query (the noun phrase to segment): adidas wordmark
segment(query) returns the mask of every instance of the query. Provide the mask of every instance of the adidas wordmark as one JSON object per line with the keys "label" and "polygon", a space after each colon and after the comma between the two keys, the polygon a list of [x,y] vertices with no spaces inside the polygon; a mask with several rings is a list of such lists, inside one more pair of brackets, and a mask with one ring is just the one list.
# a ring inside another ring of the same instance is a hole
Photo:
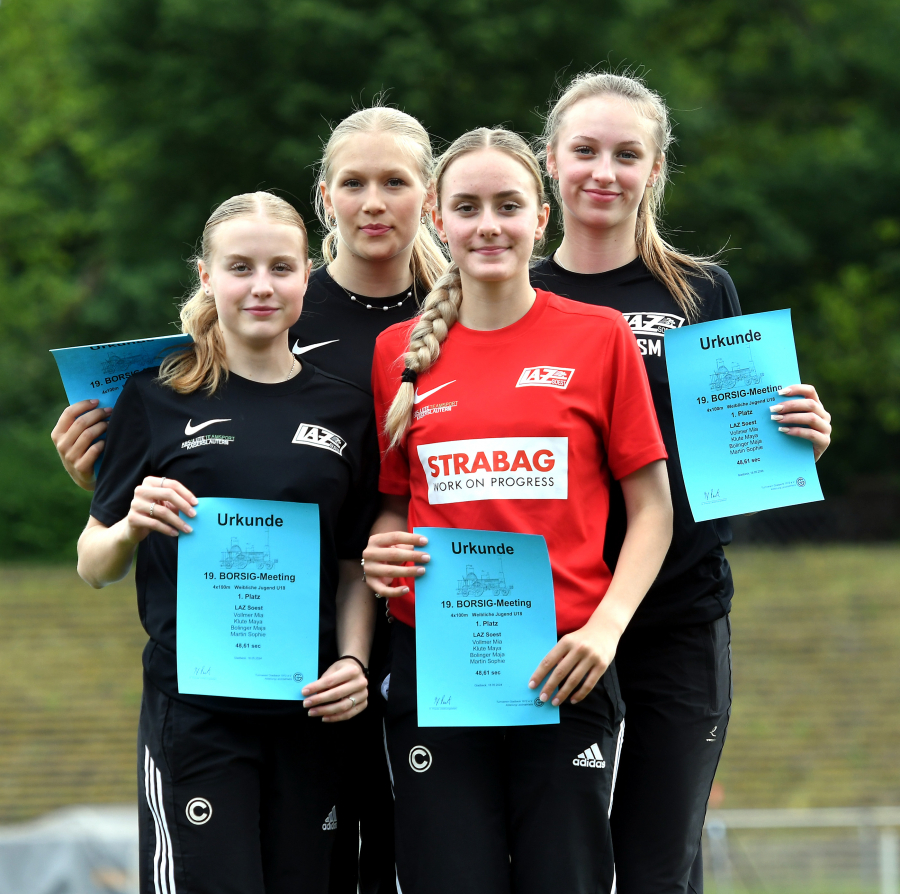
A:
{"label": "adidas wordmark", "polygon": [[596,742],[590,746],[590,747],[573,759],[572,763],[576,766],[594,768],[605,768],[606,762]]}

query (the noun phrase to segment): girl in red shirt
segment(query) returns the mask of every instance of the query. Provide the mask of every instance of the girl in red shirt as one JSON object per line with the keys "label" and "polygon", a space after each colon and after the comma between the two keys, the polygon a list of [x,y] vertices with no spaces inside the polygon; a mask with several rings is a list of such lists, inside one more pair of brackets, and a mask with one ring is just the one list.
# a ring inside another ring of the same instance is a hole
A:
{"label": "girl in red shirt", "polygon": [[[395,618],[386,732],[396,799],[398,886],[405,892],[594,892],[614,889],[615,875],[608,821],[622,732],[622,707],[612,661],[617,641],[657,572],[671,537],[671,507],[664,465],[665,454],[638,348],[621,314],[572,302],[529,285],[529,261],[549,219],[539,166],[524,140],[504,130],[478,129],[457,139],[437,165],[435,224],[454,261],[430,294],[415,325],[398,324],[379,336],[372,370],[378,421],[383,421],[381,487],[385,505],[363,557],[366,576],[377,596],[389,597]],[[535,669],[530,683],[540,698],[560,705],[560,724],[534,727],[418,728],[415,694],[414,578],[428,572],[424,538],[409,533],[416,524],[542,534],[547,541],[554,581],[559,641]],[[628,513],[628,529],[615,576],[602,559],[610,476],[620,480]],[[476,473],[485,477],[486,487],[465,488],[465,477]],[[574,760],[587,749],[602,756],[590,762]]]}

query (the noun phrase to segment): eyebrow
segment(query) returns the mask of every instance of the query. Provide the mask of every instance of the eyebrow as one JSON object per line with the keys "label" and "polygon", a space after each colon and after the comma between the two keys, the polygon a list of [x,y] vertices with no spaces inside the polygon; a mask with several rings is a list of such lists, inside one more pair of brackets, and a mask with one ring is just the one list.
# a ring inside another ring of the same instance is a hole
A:
{"label": "eyebrow", "polygon": [[[570,140],[570,142],[583,141],[594,142],[598,142],[598,139],[593,136],[580,134],[573,136]],[[626,140],[618,143],[615,145],[624,146],[634,145],[643,147],[644,145],[643,141],[639,140]]]}
{"label": "eyebrow", "polygon": [[[500,199],[525,195],[519,190],[513,189],[499,192],[492,195],[491,198]],[[450,196],[451,199],[459,199],[476,200],[482,198],[481,196],[475,194],[463,193],[456,193]]]}
{"label": "eyebrow", "polygon": [[[268,263],[288,262],[293,263],[297,263],[297,256],[288,254],[284,255],[277,255],[270,259]],[[239,261],[252,261],[254,258],[237,253],[225,255],[224,261],[228,262]]]}

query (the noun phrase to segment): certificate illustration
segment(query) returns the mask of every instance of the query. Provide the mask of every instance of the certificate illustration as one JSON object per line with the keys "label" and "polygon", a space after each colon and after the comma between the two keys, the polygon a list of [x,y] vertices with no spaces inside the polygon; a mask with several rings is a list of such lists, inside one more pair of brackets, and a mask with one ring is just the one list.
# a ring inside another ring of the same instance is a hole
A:
{"label": "certificate illustration", "polygon": [[542,536],[490,531],[418,527],[414,531],[427,537],[430,560],[425,575],[415,581],[418,726],[423,727],[458,727],[537,725],[559,723],[559,708],[539,700],[540,691],[527,688],[535,667],[557,643],[555,605],[551,568],[545,540]]}
{"label": "certificate illustration", "polygon": [[51,350],[61,376],[69,404],[86,399],[99,399],[101,407],[113,407],[127,379],[133,374],[158,365],[169,352],[192,342],[191,336],[182,334],[126,342],[108,343]]}
{"label": "certificate illustration", "polygon": [[666,332],[665,349],[679,457],[694,519],[700,521],[773,508],[823,500],[810,442],[778,432],[779,423],[771,419],[770,406],[792,400],[777,393],[784,386],[800,382],[789,309],[701,323]]}
{"label": "certificate illustration", "polygon": [[193,533],[178,537],[177,666],[179,693],[267,699],[302,700],[301,688],[318,677],[319,609],[319,518],[318,505],[205,497],[198,500],[197,515],[192,521]]}

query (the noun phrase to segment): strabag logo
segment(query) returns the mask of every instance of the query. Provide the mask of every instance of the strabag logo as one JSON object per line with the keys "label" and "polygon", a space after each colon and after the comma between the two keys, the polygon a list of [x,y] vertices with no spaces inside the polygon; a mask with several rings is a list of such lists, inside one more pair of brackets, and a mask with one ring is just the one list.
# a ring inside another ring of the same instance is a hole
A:
{"label": "strabag logo", "polygon": [[564,368],[548,366],[538,366],[524,369],[515,387],[522,387],[539,386],[566,389],[575,371],[574,368]]}
{"label": "strabag logo", "polygon": [[461,440],[421,445],[416,449],[428,484],[428,498],[430,505],[498,499],[567,499],[568,479],[568,437],[513,437]]}
{"label": "strabag logo", "polygon": [[341,456],[347,444],[345,440],[335,433],[323,427],[310,424],[301,423],[291,443],[308,445],[327,449]]}

